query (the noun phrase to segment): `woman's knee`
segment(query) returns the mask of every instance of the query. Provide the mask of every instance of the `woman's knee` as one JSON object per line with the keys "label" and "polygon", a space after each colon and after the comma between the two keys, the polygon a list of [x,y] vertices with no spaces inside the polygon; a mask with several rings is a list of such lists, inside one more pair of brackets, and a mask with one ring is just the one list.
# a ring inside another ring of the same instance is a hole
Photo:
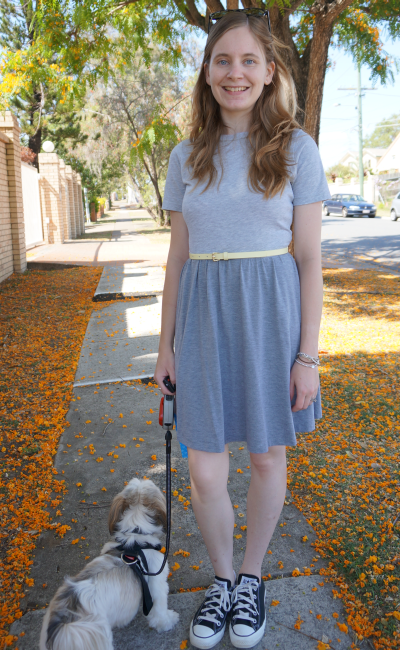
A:
{"label": "woman's knee", "polygon": [[221,489],[226,488],[228,478],[229,464],[229,460],[227,457],[227,451],[220,454],[204,452],[188,449],[189,467],[192,488],[198,493],[202,495],[211,494],[215,496]]}
{"label": "woman's knee", "polygon": [[270,474],[271,472],[282,471],[286,472],[286,446],[274,446],[269,448],[269,452],[258,454],[250,454],[252,469],[262,474]]}

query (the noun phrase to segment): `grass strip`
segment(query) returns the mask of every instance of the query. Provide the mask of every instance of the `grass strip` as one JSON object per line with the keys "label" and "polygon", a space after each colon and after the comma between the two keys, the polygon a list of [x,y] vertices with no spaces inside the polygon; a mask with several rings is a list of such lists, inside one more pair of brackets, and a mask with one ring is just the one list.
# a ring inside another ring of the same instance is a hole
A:
{"label": "grass strip", "polygon": [[345,269],[324,270],[324,288],[345,291],[377,291],[377,294],[335,294],[331,291],[325,293],[320,342],[321,369],[320,376],[323,407],[323,416],[312,433],[298,434],[298,447],[288,448],[289,468],[288,484],[295,502],[317,533],[316,551],[329,560],[328,575],[336,582],[335,597],[342,599],[347,613],[347,621],[357,636],[357,643],[368,637],[376,649],[400,647],[400,607],[399,603],[400,557],[400,402],[399,397],[400,363],[400,277],[374,271],[357,271]]}
{"label": "grass strip", "polygon": [[14,275],[0,285],[0,537],[1,541],[0,564],[2,584],[0,606],[0,648],[14,645],[15,638],[7,633],[10,623],[22,616],[24,590],[32,584],[29,574],[32,553],[37,537],[43,530],[52,529],[62,538],[68,528],[56,522],[61,513],[60,504],[65,489],[64,482],[52,465],[60,436],[65,427],[75,373],[85,332],[93,306],[92,297],[101,275],[102,268],[81,267],[59,271],[29,271],[22,275]]}

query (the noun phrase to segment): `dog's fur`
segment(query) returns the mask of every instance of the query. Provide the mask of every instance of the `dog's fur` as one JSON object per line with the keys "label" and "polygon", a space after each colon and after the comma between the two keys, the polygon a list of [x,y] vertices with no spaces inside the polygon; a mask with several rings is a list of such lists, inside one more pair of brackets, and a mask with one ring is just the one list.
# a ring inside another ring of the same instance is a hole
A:
{"label": "dog's fur", "polygon": [[[113,500],[109,515],[109,528],[113,541],[106,543],[99,556],[91,562],[75,577],[67,577],[49,605],[44,618],[40,641],[40,650],[113,650],[112,628],[125,626],[134,618],[142,602],[142,589],[140,581],[131,569],[120,558],[120,553],[114,549],[122,543],[128,548],[136,542],[155,544],[161,543],[160,535],[166,528],[166,498],[151,480],[141,480],[134,478]],[[179,615],[167,606],[168,580],[168,561],[160,575],[146,578],[153,601],[153,606],[147,618],[148,624],[159,632],[169,631],[178,621]],[[159,571],[164,557],[161,552],[150,549],[144,551],[150,573]]]}

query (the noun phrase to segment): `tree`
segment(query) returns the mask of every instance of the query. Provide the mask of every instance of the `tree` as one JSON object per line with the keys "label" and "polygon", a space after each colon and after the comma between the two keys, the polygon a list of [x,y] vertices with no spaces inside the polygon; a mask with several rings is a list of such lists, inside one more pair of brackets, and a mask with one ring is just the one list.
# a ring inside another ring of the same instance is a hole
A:
{"label": "tree", "polygon": [[113,190],[119,189],[125,184],[126,170],[126,155],[122,145],[123,135],[119,126],[109,129],[109,117],[89,107],[98,107],[95,101],[95,93],[90,93],[87,99],[86,108],[82,110],[80,117],[82,130],[84,137],[79,145],[73,147],[68,143],[61,144],[57,151],[62,158],[77,171],[81,174],[83,185],[87,188],[89,201],[93,201],[100,196],[109,196]]}
{"label": "tree", "polygon": [[[59,92],[57,81],[58,68],[55,55],[51,55],[48,65],[52,73],[47,76],[40,71],[41,62],[38,61],[39,69],[31,76],[30,83],[20,85],[20,80],[16,78],[18,93],[13,93],[10,98],[8,106],[12,109],[18,118],[23,136],[23,143],[36,154],[35,162],[37,166],[37,155],[40,151],[42,142],[46,139],[51,139],[57,147],[62,143],[68,141],[73,146],[81,142],[83,137],[80,127],[80,119],[77,113],[74,101],[63,102]],[[19,53],[26,51],[33,53],[35,46],[35,37],[37,21],[38,5],[34,0],[0,0],[0,45],[6,52],[6,59],[21,56]]]}
{"label": "tree", "polygon": [[388,148],[400,131],[400,113],[394,114],[390,117],[379,122],[375,127],[372,133],[364,139],[364,148]]}
{"label": "tree", "polygon": [[[208,13],[225,8],[220,0],[206,0],[206,13],[201,0],[157,0],[149,6],[148,0],[99,0],[95,3],[90,0],[42,0],[35,14],[36,35],[34,43],[28,50],[12,55],[6,50],[4,54],[3,79],[0,90],[9,97],[25,84],[29,86],[31,78],[39,79],[54,76],[52,56],[56,53],[58,70],[58,88],[63,98],[82,93],[85,83],[93,84],[110,73],[110,63],[113,57],[122,62],[128,62],[140,47],[145,64],[151,60],[152,45],[157,44],[162,50],[164,59],[176,64],[179,57],[183,23],[207,32]],[[270,9],[272,31],[287,47],[285,58],[295,82],[299,103],[299,119],[318,143],[323,89],[330,45],[346,50],[357,60],[369,67],[372,78],[379,78],[384,84],[392,78],[394,63],[383,49],[380,33],[385,32],[393,39],[400,34],[400,22],[398,18],[398,0],[281,0],[268,0],[267,4]],[[263,0],[241,0],[243,6],[266,6]],[[238,8],[238,0],[227,0],[228,9]]]}
{"label": "tree", "polygon": [[163,61],[162,52],[154,48],[150,67],[145,64],[141,52],[137,53],[135,60],[112,73],[106,85],[102,85],[97,89],[96,110],[93,114],[103,125],[102,137],[108,140],[117,130],[119,152],[128,176],[141,194],[145,207],[152,216],[163,223],[162,196],[169,156],[180,135],[176,122],[176,114],[179,106],[184,98],[181,76],[172,67]]}
{"label": "tree", "polygon": [[338,163],[328,168],[325,172],[326,177],[328,181],[335,182],[336,178],[348,179],[352,178],[356,176],[358,172],[358,168],[353,167],[345,165]]}

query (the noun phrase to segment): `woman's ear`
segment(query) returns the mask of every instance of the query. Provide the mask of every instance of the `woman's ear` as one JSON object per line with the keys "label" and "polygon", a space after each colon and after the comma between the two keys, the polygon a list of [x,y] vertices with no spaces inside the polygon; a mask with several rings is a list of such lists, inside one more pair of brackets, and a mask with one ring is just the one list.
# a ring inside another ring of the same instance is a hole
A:
{"label": "woman's ear", "polygon": [[206,83],[211,86],[209,70],[209,66],[208,63],[205,63],[204,66],[205,75]]}
{"label": "woman's ear", "polygon": [[275,70],[275,62],[271,61],[267,66],[267,70],[264,84],[267,85],[269,85],[272,81]]}

